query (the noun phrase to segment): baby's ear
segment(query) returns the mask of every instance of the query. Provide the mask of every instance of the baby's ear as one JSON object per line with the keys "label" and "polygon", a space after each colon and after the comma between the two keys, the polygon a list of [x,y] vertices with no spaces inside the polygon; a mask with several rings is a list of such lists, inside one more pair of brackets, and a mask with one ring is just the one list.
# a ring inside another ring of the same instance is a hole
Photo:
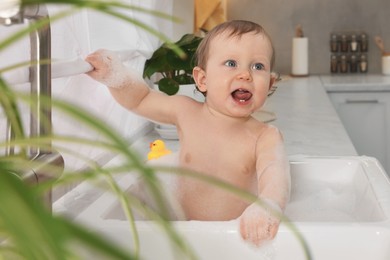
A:
{"label": "baby's ear", "polygon": [[280,74],[277,72],[272,72],[270,77],[269,90],[271,90],[272,86],[274,86],[276,82],[280,81],[281,79]]}
{"label": "baby's ear", "polygon": [[206,82],[206,74],[204,70],[197,66],[193,68],[193,76],[195,83],[196,84],[198,89],[202,92],[206,92],[207,91]]}

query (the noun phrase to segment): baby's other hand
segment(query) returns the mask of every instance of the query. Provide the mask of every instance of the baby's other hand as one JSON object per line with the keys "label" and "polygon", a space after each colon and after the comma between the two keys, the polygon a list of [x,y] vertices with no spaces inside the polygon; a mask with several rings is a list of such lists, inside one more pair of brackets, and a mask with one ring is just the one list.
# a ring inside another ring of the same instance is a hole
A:
{"label": "baby's other hand", "polygon": [[90,54],[86,57],[86,61],[92,65],[94,69],[86,74],[89,76],[107,86],[115,88],[121,88],[126,82],[128,75],[128,71],[121,61],[118,55],[114,52],[107,50],[102,49]]}
{"label": "baby's other hand", "polygon": [[[261,246],[265,242],[273,239],[276,235],[279,227],[280,221],[279,217],[274,213],[275,209],[271,210],[261,206],[255,203],[253,203],[243,212],[239,219],[240,223],[240,232],[243,239],[257,246]],[[280,211],[277,208],[276,211]]]}

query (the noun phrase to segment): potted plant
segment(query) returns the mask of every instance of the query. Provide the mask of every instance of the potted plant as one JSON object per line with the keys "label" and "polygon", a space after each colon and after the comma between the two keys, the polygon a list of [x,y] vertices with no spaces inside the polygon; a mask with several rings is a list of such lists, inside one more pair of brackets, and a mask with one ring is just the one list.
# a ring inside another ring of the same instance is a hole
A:
{"label": "potted plant", "polygon": [[202,39],[202,38],[192,34],[184,34],[175,44],[184,52],[181,56],[171,48],[171,45],[164,43],[157,49],[154,52],[151,58],[146,61],[142,77],[150,79],[154,75],[159,75],[160,79],[155,83],[158,87],[159,90],[169,95],[174,95],[178,93],[181,85],[187,85],[192,84],[193,88],[195,83],[192,76],[192,70],[194,66],[194,56],[198,46]]}
{"label": "potted plant", "polygon": [[[192,72],[194,65],[194,57],[198,46],[202,39],[202,38],[192,34],[184,34],[177,42],[173,43],[182,50],[181,54],[172,49],[172,45],[165,42],[158,48],[154,52],[151,58],[146,61],[144,66],[143,77],[148,79],[152,79],[152,76],[157,76],[157,81],[154,82],[154,88],[169,95],[174,95],[176,94],[189,96],[200,102],[204,102],[204,97],[201,93],[197,92],[194,80],[192,76]],[[166,139],[178,139],[178,136],[176,127],[172,125],[162,124],[156,124],[155,129],[160,135],[162,137]]]}

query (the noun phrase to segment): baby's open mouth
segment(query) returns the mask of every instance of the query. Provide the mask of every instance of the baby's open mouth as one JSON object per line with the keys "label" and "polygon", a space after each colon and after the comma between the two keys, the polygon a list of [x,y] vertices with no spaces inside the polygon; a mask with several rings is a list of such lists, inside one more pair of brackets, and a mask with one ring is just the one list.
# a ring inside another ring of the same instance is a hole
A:
{"label": "baby's open mouth", "polygon": [[241,88],[234,91],[233,91],[231,95],[232,95],[233,99],[241,103],[242,103],[246,102],[250,100],[252,96],[252,93],[247,90]]}

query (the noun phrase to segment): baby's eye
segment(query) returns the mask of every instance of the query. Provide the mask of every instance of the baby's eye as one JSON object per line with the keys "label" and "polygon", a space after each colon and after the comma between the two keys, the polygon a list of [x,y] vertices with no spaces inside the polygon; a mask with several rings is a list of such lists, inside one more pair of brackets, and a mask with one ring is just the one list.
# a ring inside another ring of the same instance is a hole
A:
{"label": "baby's eye", "polygon": [[260,70],[264,69],[264,65],[260,63],[257,63],[253,64],[252,68],[256,70]]}
{"label": "baby's eye", "polygon": [[236,67],[237,66],[236,61],[232,60],[227,60],[225,63],[226,66],[231,67]]}

